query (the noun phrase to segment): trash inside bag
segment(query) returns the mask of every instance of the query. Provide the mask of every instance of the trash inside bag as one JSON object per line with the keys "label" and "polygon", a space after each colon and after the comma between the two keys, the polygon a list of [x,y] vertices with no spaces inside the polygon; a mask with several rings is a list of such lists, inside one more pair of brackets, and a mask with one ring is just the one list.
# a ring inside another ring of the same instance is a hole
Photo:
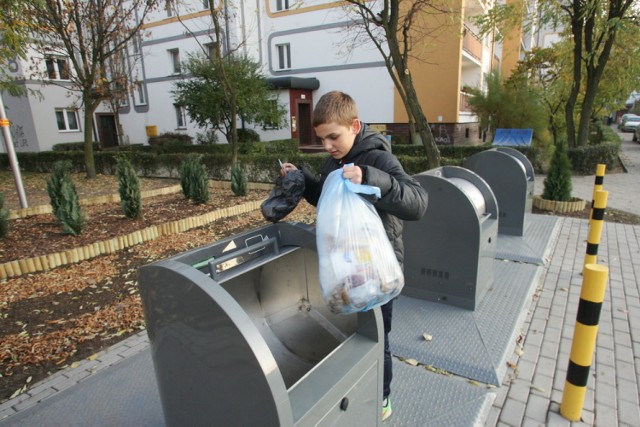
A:
{"label": "trash inside bag", "polygon": [[293,211],[300,201],[304,193],[305,187],[304,174],[299,170],[287,172],[284,176],[280,176],[276,179],[275,186],[269,196],[261,205],[261,211],[265,219],[274,223],[279,221]]}
{"label": "trash inside bag", "polygon": [[324,301],[332,313],[345,314],[368,310],[384,304],[397,296],[404,286],[404,276],[381,220],[373,205],[358,194],[373,194],[380,198],[380,190],[376,187],[354,184],[342,177],[342,169],[331,172],[327,178],[318,204],[316,234],[319,263],[319,278]]}

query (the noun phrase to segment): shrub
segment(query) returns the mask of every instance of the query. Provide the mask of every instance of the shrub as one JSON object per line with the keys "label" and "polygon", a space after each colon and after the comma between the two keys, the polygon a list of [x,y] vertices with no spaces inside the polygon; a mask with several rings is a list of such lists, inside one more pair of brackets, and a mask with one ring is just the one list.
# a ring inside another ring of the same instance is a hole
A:
{"label": "shrub", "polygon": [[47,179],[47,189],[54,214],[62,224],[65,232],[71,234],[76,235],[80,234],[86,222],[86,217],[80,206],[76,189],[70,175],[71,166],[71,162],[67,161],[59,161],[54,164],[51,177]]}
{"label": "shrub", "polygon": [[149,145],[192,145],[192,137],[186,134],[168,132],[157,136],[149,138]]}
{"label": "shrub", "polygon": [[9,211],[4,208],[4,195],[0,192],[0,237],[6,237],[8,234],[9,227],[8,223],[8,219]]}
{"label": "shrub", "polygon": [[556,146],[554,154],[551,161],[549,172],[544,181],[544,188],[542,196],[545,200],[566,201],[570,201],[572,188],[571,175],[571,165],[568,157],[566,148],[564,144],[560,144]]}
{"label": "shrub", "polygon": [[231,189],[234,194],[238,196],[247,196],[247,179],[240,162],[236,162],[232,168],[231,173]]}
{"label": "shrub", "polygon": [[215,131],[215,130],[210,129],[202,133],[197,133],[196,138],[196,144],[205,145],[213,145],[217,143],[218,141],[218,137]]}
{"label": "shrub", "polygon": [[238,141],[243,142],[260,142],[260,137],[258,133],[254,130],[253,129],[239,128],[241,129],[237,129],[237,131]]}
{"label": "shrub", "polygon": [[119,186],[120,203],[124,213],[127,218],[138,219],[142,217],[142,202],[140,186],[140,181],[132,165],[126,157],[120,157],[117,159],[116,174],[118,178]]}
{"label": "shrub", "polygon": [[187,155],[180,168],[180,179],[182,191],[186,198],[191,200],[197,204],[206,203],[209,199],[208,181],[206,169],[205,168],[201,161],[201,155],[193,153]]}

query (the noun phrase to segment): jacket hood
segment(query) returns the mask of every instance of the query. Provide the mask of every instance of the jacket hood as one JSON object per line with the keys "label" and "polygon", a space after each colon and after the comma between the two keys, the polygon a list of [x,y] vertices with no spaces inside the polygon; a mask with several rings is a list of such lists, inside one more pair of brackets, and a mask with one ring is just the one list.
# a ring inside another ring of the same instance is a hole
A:
{"label": "jacket hood", "polygon": [[361,121],[361,130],[355,139],[354,144],[350,151],[345,158],[343,163],[349,163],[354,158],[367,151],[376,150],[381,150],[391,152],[391,143],[381,134],[370,127],[365,123]]}

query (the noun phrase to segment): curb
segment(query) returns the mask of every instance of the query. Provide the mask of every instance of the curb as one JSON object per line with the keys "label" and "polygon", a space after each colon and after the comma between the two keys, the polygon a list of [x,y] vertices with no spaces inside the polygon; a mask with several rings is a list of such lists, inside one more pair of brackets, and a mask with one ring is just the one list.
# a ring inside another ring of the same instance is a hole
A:
{"label": "curb", "polygon": [[135,245],[156,239],[160,237],[180,233],[195,228],[201,227],[217,220],[258,210],[264,199],[217,210],[204,214],[149,227],[128,234],[97,242],[81,247],[25,259],[10,261],[0,264],[0,280],[17,277],[22,275],[44,271],[94,258],[98,256],[117,252]]}
{"label": "curb", "polygon": [[[31,216],[52,213],[52,208],[50,204],[45,204],[27,208],[9,210],[9,214],[8,219],[12,219],[25,218]],[[82,206],[88,206],[100,204],[117,203],[121,202],[119,194],[106,195],[93,197],[82,199],[78,202]],[[147,198],[177,193],[181,191],[181,184],[159,188],[158,189],[142,191],[141,194],[142,199]],[[274,184],[262,183],[248,183],[248,190],[272,190]],[[230,189],[232,183],[225,181],[210,181],[214,189]]]}

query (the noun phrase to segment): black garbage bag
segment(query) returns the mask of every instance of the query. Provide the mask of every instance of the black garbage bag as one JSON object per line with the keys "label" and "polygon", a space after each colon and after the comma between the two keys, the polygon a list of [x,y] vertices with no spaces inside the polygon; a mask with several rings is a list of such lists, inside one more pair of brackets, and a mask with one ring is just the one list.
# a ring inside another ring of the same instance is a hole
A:
{"label": "black garbage bag", "polygon": [[265,219],[272,222],[277,222],[285,217],[294,210],[303,196],[305,188],[305,182],[303,173],[299,170],[287,172],[284,176],[279,176],[275,182],[275,187],[271,192],[268,198],[261,205],[261,211]]}

